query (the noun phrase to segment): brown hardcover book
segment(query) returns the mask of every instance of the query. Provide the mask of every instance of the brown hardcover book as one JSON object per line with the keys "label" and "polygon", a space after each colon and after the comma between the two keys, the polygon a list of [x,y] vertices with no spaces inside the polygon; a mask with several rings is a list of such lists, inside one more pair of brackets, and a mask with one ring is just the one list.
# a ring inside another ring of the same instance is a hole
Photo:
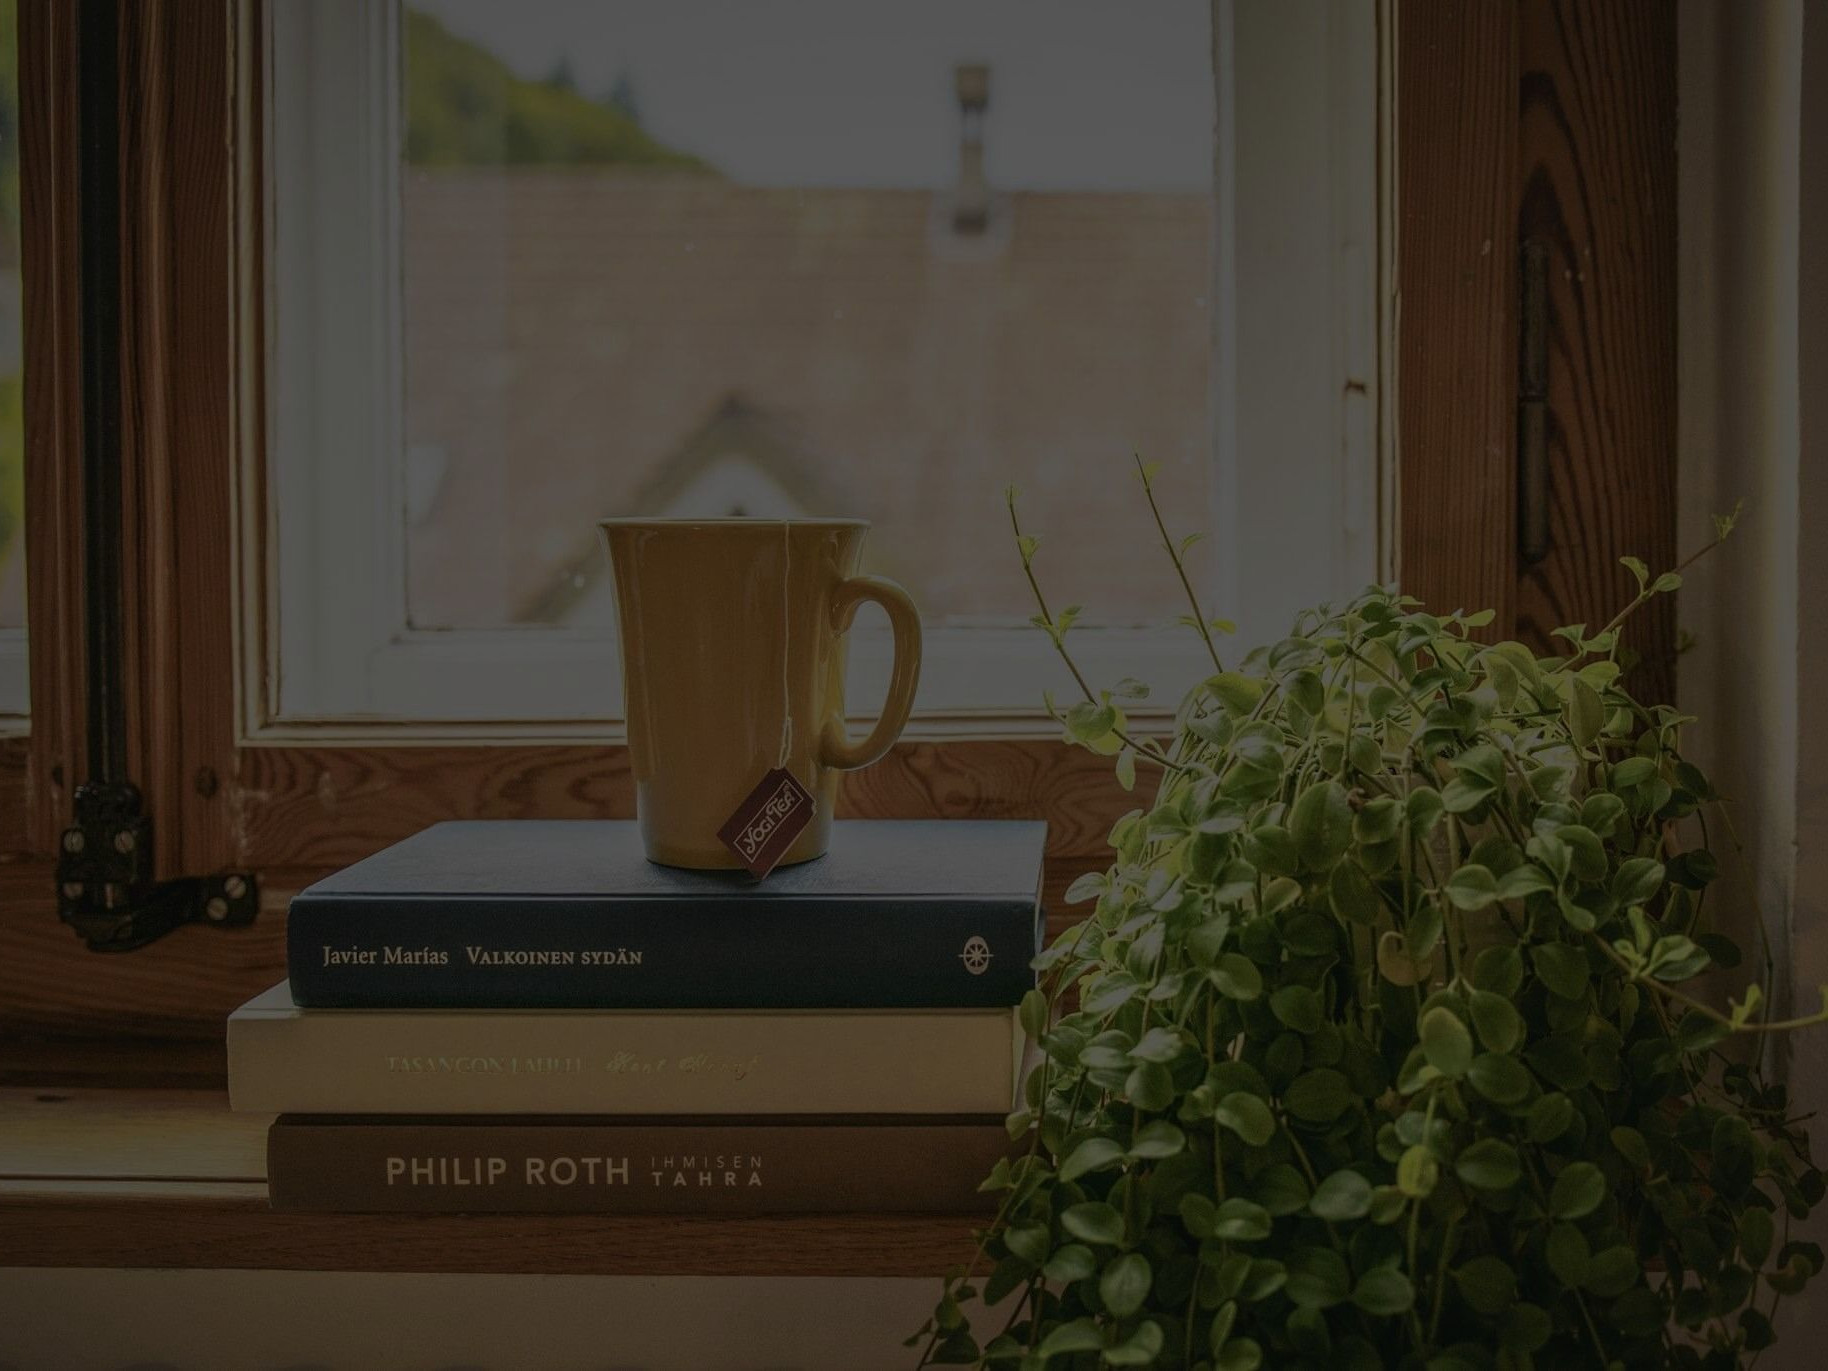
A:
{"label": "brown hardcover book", "polygon": [[386,1117],[281,1115],[268,1134],[268,1194],[275,1210],[343,1212],[687,1214],[794,1212],[981,1212],[995,1203],[977,1187],[1011,1146],[1000,1116],[738,1116],[677,1118],[503,1117]]}

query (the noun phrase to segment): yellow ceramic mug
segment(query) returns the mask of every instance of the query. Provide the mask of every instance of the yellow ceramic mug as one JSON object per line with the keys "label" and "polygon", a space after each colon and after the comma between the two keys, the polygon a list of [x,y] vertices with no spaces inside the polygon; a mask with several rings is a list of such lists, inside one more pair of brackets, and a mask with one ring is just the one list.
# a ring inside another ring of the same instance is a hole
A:
{"label": "yellow ceramic mug", "polygon": [[[817,801],[814,818],[783,856],[782,865],[818,857],[827,847],[838,773],[868,765],[887,752],[910,717],[918,679],[921,639],[917,610],[905,590],[883,577],[857,575],[867,522],[859,520],[629,519],[599,524],[616,582],[628,739],[637,790],[637,813],[650,860],[690,868],[734,868],[741,865],[717,836],[727,819],[769,770],[783,765]],[[846,736],[844,698],[847,628],[865,600],[881,604],[894,632],[894,668],[881,717],[865,739],[854,743]]]}

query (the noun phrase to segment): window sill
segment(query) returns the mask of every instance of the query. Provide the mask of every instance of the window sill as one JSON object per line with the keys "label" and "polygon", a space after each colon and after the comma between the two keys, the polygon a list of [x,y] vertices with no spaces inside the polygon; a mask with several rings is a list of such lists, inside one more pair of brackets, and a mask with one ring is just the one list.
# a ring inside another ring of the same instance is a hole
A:
{"label": "window sill", "polygon": [[838,1215],[640,1217],[275,1214],[267,1206],[264,1147],[267,1116],[232,1113],[218,1091],[19,1088],[0,1089],[0,1267],[263,1269],[330,1271],[609,1275],[933,1277],[972,1255],[974,1216]]}

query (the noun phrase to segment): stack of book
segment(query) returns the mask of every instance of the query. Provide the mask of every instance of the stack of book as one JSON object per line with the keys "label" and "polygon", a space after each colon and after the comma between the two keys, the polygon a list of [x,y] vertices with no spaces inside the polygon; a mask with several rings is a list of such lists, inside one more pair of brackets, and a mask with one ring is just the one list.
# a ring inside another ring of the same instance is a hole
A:
{"label": "stack of book", "polygon": [[828,856],[753,883],[745,874],[683,871],[649,864],[632,822],[505,821],[440,823],[299,893],[288,914],[288,980],[237,1010],[228,1023],[231,1106],[278,1115],[268,1135],[269,1190],[274,1208],[323,1211],[604,1212],[970,1211],[983,1206],[977,1186],[1009,1145],[1005,1130],[1023,1049],[1014,1007],[1034,983],[1044,825],[1025,822],[838,822]]}

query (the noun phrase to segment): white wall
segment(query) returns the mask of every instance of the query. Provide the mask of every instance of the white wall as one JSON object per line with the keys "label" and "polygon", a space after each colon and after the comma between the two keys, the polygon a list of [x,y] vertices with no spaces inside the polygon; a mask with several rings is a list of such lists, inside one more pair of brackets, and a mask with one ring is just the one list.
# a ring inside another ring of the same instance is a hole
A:
{"label": "white wall", "polygon": [[[1761,913],[1773,940],[1785,1012],[1812,1012],[1828,973],[1828,716],[1821,683],[1828,668],[1828,545],[1821,532],[1828,509],[1828,0],[1766,0],[1745,4],[1682,0],[1680,12],[1680,546],[1691,549],[1708,539],[1710,515],[1744,497],[1747,511],[1734,541],[1691,576],[1681,595],[1680,621],[1699,638],[1680,670],[1680,703],[1702,720],[1689,741],[1731,804],[1735,835],[1716,835],[1726,874],[1720,889],[1735,934],[1745,941]],[[1785,1040],[1795,1112],[1818,1112],[1816,1159],[1828,1151],[1828,1029]],[[1820,1339],[1828,1333],[1828,1295],[1819,1286],[1779,1311],[1780,1343],[1763,1365],[1800,1370],[1821,1365]],[[1820,1215],[1809,1236],[1828,1235]]]}
{"label": "white wall", "polygon": [[1740,5],[1686,0],[1680,13],[1679,443],[1679,546],[1686,552],[1711,538],[1711,515],[1745,499],[1745,515],[1731,543],[1689,575],[1679,601],[1680,622],[1698,637],[1680,672],[1679,702],[1702,721],[1689,741],[1732,804],[1746,861],[1729,872],[1727,889],[1743,907],[1755,898],[1780,949],[1786,944],[1794,874],[1797,694],[1796,668],[1798,508],[1796,305],[1797,114],[1802,0]]}
{"label": "white wall", "polygon": [[[1795,993],[1799,1006],[1815,1007],[1828,979],[1828,691],[1828,486],[1828,0],[1807,0],[1802,55],[1798,294],[1799,364],[1799,444],[1798,649],[1797,856],[1794,887]],[[1798,1046],[1791,1075],[1796,1107],[1814,1114],[1815,1160],[1828,1162],[1828,1030],[1819,1030]],[[1779,1368],[1820,1366],[1822,1341],[1828,1333],[1828,1275],[1791,1310],[1783,1332],[1811,1345],[1807,1353],[1794,1343]],[[1819,1214],[1811,1224],[1813,1239],[1828,1245],[1828,1215]]]}
{"label": "white wall", "polygon": [[[1800,458],[1799,621],[1799,723],[1796,905],[1798,998],[1813,995],[1828,978],[1828,702],[1821,694],[1828,677],[1828,484],[1828,0],[1810,0],[1806,7],[1801,88],[1799,283],[1799,454]],[[1817,1041],[1811,1060],[1818,1066],[1828,1061],[1828,1038]],[[1810,1072],[1828,1095],[1828,1071]],[[1820,1152],[1828,1158],[1827,1135]]]}

